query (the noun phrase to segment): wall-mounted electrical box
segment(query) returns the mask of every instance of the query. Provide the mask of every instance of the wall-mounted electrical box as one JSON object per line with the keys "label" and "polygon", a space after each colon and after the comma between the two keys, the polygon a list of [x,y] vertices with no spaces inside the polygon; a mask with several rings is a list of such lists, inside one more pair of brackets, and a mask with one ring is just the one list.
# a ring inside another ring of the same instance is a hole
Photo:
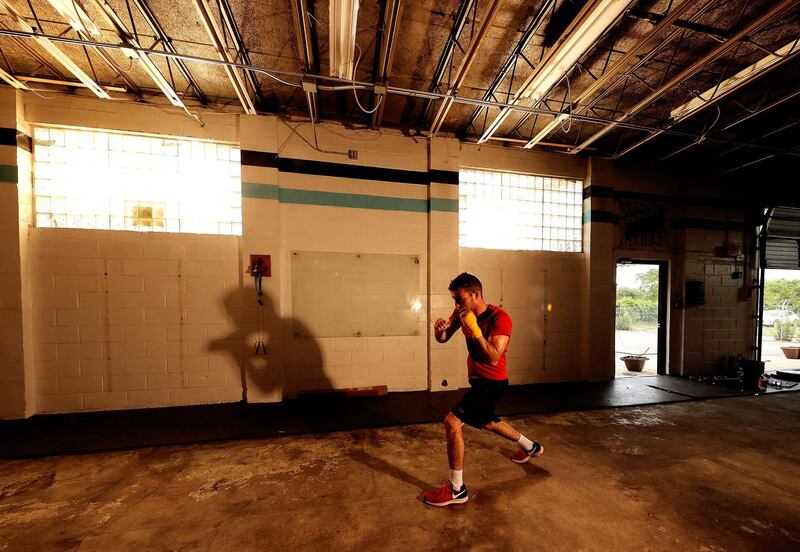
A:
{"label": "wall-mounted electrical box", "polygon": [[705,305],[705,285],[703,281],[690,280],[685,281],[685,305],[688,307]]}
{"label": "wall-mounted electrical box", "polygon": [[260,273],[263,277],[271,277],[271,255],[251,254],[250,257],[250,262],[248,271],[251,275],[255,276]]}

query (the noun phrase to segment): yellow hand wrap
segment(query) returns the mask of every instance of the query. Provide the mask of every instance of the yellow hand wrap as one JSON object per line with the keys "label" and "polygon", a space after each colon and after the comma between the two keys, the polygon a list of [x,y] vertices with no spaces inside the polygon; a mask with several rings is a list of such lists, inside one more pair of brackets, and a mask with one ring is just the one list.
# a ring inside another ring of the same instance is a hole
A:
{"label": "yellow hand wrap", "polygon": [[462,318],[462,322],[465,326],[469,328],[473,335],[475,339],[479,339],[483,337],[482,332],[478,324],[477,319],[474,313],[470,311]]}

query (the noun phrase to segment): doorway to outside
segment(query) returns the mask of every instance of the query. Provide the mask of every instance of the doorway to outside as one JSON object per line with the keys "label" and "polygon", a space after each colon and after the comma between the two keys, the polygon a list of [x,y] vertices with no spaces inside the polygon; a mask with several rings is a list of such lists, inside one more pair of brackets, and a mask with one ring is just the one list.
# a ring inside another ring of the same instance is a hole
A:
{"label": "doorway to outside", "polygon": [[765,362],[765,371],[771,371],[783,369],[800,368],[800,361],[791,349],[800,346],[800,270],[765,269],[764,300],[761,334],[761,360]]}
{"label": "doorway to outside", "polygon": [[[665,374],[666,314],[667,262],[621,260],[616,266],[615,364],[615,377]],[[623,357],[646,357],[641,371],[634,370],[643,364],[641,360],[630,359],[626,362]]]}

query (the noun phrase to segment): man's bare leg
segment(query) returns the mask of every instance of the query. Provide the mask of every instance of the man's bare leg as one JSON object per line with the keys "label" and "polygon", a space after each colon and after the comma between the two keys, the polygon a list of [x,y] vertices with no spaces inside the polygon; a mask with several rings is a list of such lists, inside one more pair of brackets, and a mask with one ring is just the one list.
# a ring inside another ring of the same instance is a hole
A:
{"label": "man's bare leg", "polygon": [[449,466],[451,470],[463,470],[464,462],[464,441],[462,431],[463,422],[451,412],[447,414],[444,422],[446,431]]}
{"label": "man's bare leg", "polygon": [[505,422],[502,421],[498,422],[490,422],[484,425],[484,429],[488,430],[509,440],[516,442],[519,448],[511,455],[511,460],[517,463],[523,463],[527,461],[532,457],[538,457],[542,455],[544,450],[542,445],[529,439],[520,433],[509,424]]}
{"label": "man's bare leg", "polygon": [[461,504],[469,500],[467,488],[463,481],[464,449],[464,442],[462,432],[463,422],[452,413],[448,413],[444,421],[450,470],[449,480],[445,482],[435,490],[425,493],[423,499],[425,503],[434,506],[446,506],[452,504]]}
{"label": "man's bare leg", "polygon": [[506,422],[501,421],[499,422],[490,422],[484,425],[484,429],[492,432],[512,441],[517,442],[520,438],[521,434]]}

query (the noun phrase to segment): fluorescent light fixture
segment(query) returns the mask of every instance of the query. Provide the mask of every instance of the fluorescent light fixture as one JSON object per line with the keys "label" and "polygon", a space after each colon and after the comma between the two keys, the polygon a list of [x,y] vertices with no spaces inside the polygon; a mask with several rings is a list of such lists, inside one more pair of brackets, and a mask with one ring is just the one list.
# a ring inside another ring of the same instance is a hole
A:
{"label": "fluorescent light fixture", "polygon": [[330,67],[330,76],[334,76],[342,79],[353,80],[355,68],[354,61],[356,31],[359,6],[359,0],[331,0],[329,5]]}
{"label": "fluorescent light fixture", "polygon": [[524,98],[529,98],[536,102],[540,101],[564,76],[572,67],[596,42],[615,21],[619,18],[631,2],[625,0],[601,0],[593,10],[586,14],[547,60],[543,70],[535,72],[534,77],[518,95]]}
{"label": "fluorescent light fixture", "polygon": [[724,81],[700,94],[689,101],[671,111],[671,118],[676,122],[686,118],[707,106],[709,102],[713,103],[741,87],[775,67],[800,51],[800,38],[797,38],[773,53],[769,54],[743,69]]}
{"label": "fluorescent light fixture", "polygon": [[145,71],[161,90],[173,106],[180,107],[184,106],[182,100],[177,94],[170,84],[160,72],[151,59],[143,52],[139,51],[135,51],[136,57]]}
{"label": "fluorescent light fixture", "polygon": [[[53,43],[48,38],[37,36],[34,40],[77,78],[98,97],[105,99],[111,99],[107,92],[103,89],[63,52]],[[15,20],[20,30],[33,34],[37,34],[37,31],[9,4],[7,0],[0,0],[0,6]]]}
{"label": "fluorescent light fixture", "polygon": [[31,90],[28,86],[19,80],[13,75],[0,68],[0,78],[8,84],[15,88],[23,90]]}
{"label": "fluorescent light fixture", "polygon": [[[551,49],[532,74],[517,91],[510,103],[515,104],[524,98],[532,101],[531,105],[535,107],[566,74],[585,53],[590,50],[608,29],[624,12],[632,2],[631,0],[593,0],[587,4],[561,36],[556,46]],[[484,143],[496,132],[512,111],[505,107],[479,139],[479,143]]]}
{"label": "fluorescent light fixture", "polygon": [[[233,63],[234,61],[228,52],[227,45],[223,37],[225,36],[214,15],[214,8],[209,0],[194,0],[195,6],[208,35],[211,39],[221,61],[228,63]],[[223,67],[246,114],[252,115],[256,115],[257,111],[255,105],[239,72],[239,70],[226,64]]]}
{"label": "fluorescent light fixture", "polygon": [[52,7],[63,17],[67,20],[72,28],[78,32],[85,32],[90,34],[95,37],[100,36],[101,32],[96,26],[78,0],[47,0]]}
{"label": "fluorescent light fixture", "polygon": [[524,147],[525,149],[529,149],[543,140],[559,125],[565,123],[571,117],[567,114],[559,114],[554,120],[549,123],[538,133],[527,142]]}

